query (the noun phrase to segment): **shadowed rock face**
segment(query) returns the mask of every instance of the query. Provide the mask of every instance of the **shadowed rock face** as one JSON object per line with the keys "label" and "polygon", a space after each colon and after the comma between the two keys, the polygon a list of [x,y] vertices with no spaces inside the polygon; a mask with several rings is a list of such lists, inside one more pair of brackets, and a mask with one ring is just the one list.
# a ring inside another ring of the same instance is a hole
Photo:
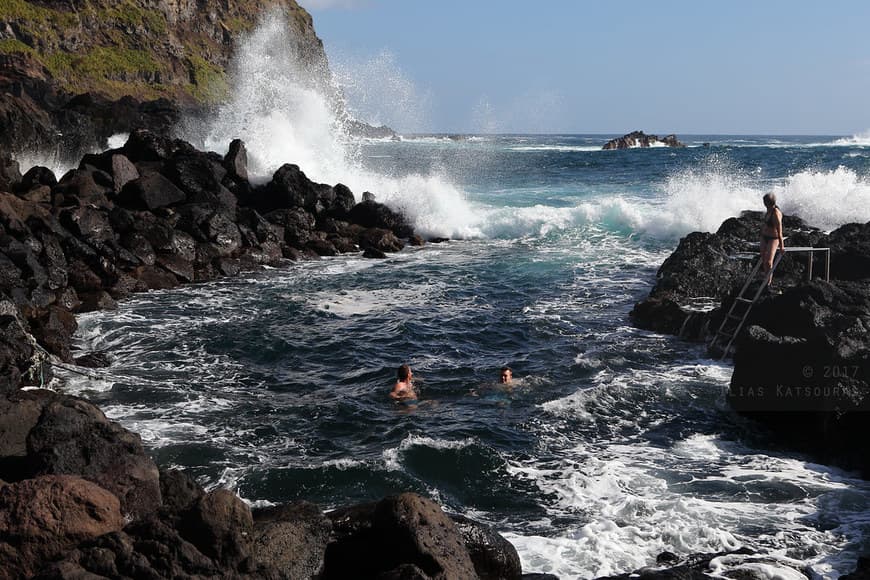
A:
{"label": "shadowed rock face", "polygon": [[[846,224],[827,235],[791,217],[783,220],[787,246],[830,247],[830,284],[818,279],[806,282],[807,255],[787,254],[775,274],[774,283],[783,293],[762,297],[751,310],[736,343],[733,374],[727,399],[732,408],[763,423],[772,435],[791,448],[810,452],[821,459],[870,474],[870,465],[864,444],[870,435],[867,415],[870,405],[870,224]],[[637,304],[631,313],[632,321],[639,327],[702,341],[717,329],[757,258],[757,249],[748,245],[760,229],[760,214],[744,213],[740,218],[727,219],[716,234],[694,232],[685,237],[659,270],[656,283],[648,298]],[[712,311],[694,312],[687,306],[699,296],[721,305]],[[816,253],[813,267],[816,277],[825,271],[822,255]],[[751,260],[735,260],[732,256],[749,248]]]}
{"label": "shadowed rock face", "polygon": [[842,281],[830,284],[820,281],[787,289],[757,305],[747,331],[739,337],[728,401],[735,410],[760,421],[778,438],[794,448],[810,452],[823,460],[861,471],[865,477],[870,476],[870,465],[865,446],[870,430],[867,419],[870,408],[870,279],[856,282]]}

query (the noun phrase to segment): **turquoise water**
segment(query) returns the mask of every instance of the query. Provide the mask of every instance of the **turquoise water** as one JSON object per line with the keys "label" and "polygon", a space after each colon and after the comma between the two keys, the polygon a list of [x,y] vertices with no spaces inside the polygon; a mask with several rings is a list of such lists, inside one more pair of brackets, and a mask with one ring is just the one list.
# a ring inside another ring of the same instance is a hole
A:
{"label": "turquoise water", "polygon": [[[782,208],[828,230],[848,221],[870,221],[870,143],[834,137],[683,137],[687,149],[600,151],[608,136],[421,136],[392,141],[345,144],[344,180],[359,197],[365,188],[408,214],[424,234],[450,236],[449,242],[408,249],[379,262],[349,255],[246,274],[237,279],[136,296],[115,311],[80,316],[79,347],[108,350],[114,360],[103,381],[80,383],[70,376],[68,388],[99,403],[108,415],[139,433],[160,465],[186,468],[207,486],[225,485],[256,505],[307,499],[329,508],[411,489],[435,498],[448,509],[491,523],[517,546],[527,571],[553,572],[567,579],[628,571],[651,564],[662,550],[684,554],[749,545],[773,562],[805,565],[817,576],[834,577],[848,571],[868,541],[870,486],[848,474],[773,446],[762,431],[732,414],[722,399],[731,368],[706,358],[703,346],[632,328],[627,313],[651,289],[657,268],[688,231],[711,230],[743,209],[759,209],[761,194],[776,192]],[[417,408],[399,407],[387,398],[397,365],[411,364],[422,396]],[[502,365],[511,365],[518,380],[509,390],[495,383]],[[327,166],[310,171],[312,178],[336,182]]]}

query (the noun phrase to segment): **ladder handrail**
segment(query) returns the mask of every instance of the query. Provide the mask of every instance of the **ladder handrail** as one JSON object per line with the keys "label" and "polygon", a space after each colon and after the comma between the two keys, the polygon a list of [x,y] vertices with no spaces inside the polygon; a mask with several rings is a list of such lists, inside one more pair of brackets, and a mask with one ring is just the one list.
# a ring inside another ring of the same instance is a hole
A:
{"label": "ladder handrail", "polygon": [[[744,298],[746,292],[757,275],[763,260],[759,258],[737,296],[736,296],[712,340],[709,348],[712,349],[716,344],[720,336],[728,337],[728,341],[720,358],[721,361],[726,357],[747,319],[750,312],[765,288],[765,284],[760,284],[751,300]],[[808,274],[811,281],[812,278],[812,260],[814,252],[825,252],[825,281],[829,281],[830,275],[830,248],[802,247],[787,247],[777,252],[770,272],[773,273],[786,253],[797,252],[808,252]],[[729,320],[739,320],[733,333],[724,330]],[[738,304],[748,304],[742,316],[733,315],[734,311]]]}

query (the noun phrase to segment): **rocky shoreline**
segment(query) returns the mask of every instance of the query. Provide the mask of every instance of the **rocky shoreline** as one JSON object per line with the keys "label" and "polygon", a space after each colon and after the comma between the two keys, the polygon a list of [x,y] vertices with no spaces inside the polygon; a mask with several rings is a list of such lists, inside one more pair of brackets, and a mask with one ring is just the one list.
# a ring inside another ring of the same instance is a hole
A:
{"label": "rocky shoreline", "polygon": [[[775,287],[780,293],[764,296],[753,308],[737,341],[731,385],[726,397],[731,408],[768,428],[772,439],[785,448],[809,453],[818,459],[858,471],[866,478],[870,476],[870,462],[863,445],[870,433],[866,419],[870,403],[870,224],[847,224],[827,234],[795,217],[786,216],[783,223],[787,246],[830,247],[830,282],[818,279],[807,281],[807,255],[788,254],[775,273]],[[695,232],[685,237],[659,270],[654,288],[631,312],[632,323],[641,328],[676,335],[692,341],[710,341],[757,259],[757,234],[761,225],[761,213],[745,212],[741,217],[727,219],[715,234]],[[825,271],[821,255],[815,255],[813,268],[816,273]]]}
{"label": "rocky shoreline", "polygon": [[317,506],[303,502],[254,511],[228,490],[206,491],[183,472],[159,469],[143,448],[139,437],[107,419],[97,407],[81,399],[42,389],[21,390],[25,385],[45,384],[51,375],[51,362],[38,355],[44,350],[63,362],[75,360],[69,342],[76,328],[75,313],[111,307],[131,293],[230,276],[246,269],[350,251],[377,258],[402,249],[406,243],[423,244],[403,216],[365,195],[359,204],[347,187],[312,183],[297,166],[284,165],[266,185],[254,186],[247,179],[245,147],[240,141],[233,142],[226,157],[198,151],[186,143],[138,130],[122,148],[84,157],[80,166],[57,180],[48,169],[36,167],[20,175],[14,162],[5,161],[0,200],[0,466],[0,578],[157,578],[172,577],[227,578],[375,577],[382,578],[519,578],[522,574],[516,550],[489,527],[458,516],[451,519],[431,500],[409,493],[324,514]]}

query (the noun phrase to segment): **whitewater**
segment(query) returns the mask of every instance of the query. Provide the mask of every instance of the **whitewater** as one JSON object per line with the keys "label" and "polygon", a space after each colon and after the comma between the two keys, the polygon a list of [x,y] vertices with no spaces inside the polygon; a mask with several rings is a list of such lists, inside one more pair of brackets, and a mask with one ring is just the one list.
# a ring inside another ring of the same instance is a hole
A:
{"label": "whitewater", "polygon": [[[682,555],[750,547],[758,554],[715,561],[719,573],[749,571],[770,576],[837,578],[870,546],[870,484],[849,473],[775,446],[760,427],[735,416],[723,401],[731,368],[706,357],[703,346],[632,328],[627,313],[651,289],[657,268],[687,232],[716,230],[722,221],[745,210],[761,210],[761,195],[776,192],[782,210],[827,231],[853,221],[870,222],[870,145],[864,137],[680,136],[687,148],[601,151],[609,135],[403,135],[397,140],[366,140],[347,135],[330,96],[301,80],[306,73],[288,51],[287,27],[274,15],[242,42],[234,73],[232,98],[207,121],[188,122],[179,136],[223,154],[232,138],[245,140],[254,178],[264,183],[282,163],[297,163],[315,182],[347,184],[359,200],[366,191],[407,215],[421,235],[451,240],[405,250],[379,262],[348,255],[244,274],[236,279],[135,296],[113,311],[80,315],[77,345],[81,350],[106,350],[113,361],[99,382],[67,376],[67,388],[96,402],[108,415],[138,433],[161,466],[184,468],[209,487],[228,486],[255,506],[306,499],[330,508],[410,490],[435,498],[447,509],[487,522],[517,546],[526,572],[551,572],[563,578],[587,578],[648,567],[663,550]],[[397,366],[406,362],[415,370],[424,403],[414,410],[396,408],[387,397]],[[509,390],[495,383],[501,365],[511,365],[518,382]]]}

